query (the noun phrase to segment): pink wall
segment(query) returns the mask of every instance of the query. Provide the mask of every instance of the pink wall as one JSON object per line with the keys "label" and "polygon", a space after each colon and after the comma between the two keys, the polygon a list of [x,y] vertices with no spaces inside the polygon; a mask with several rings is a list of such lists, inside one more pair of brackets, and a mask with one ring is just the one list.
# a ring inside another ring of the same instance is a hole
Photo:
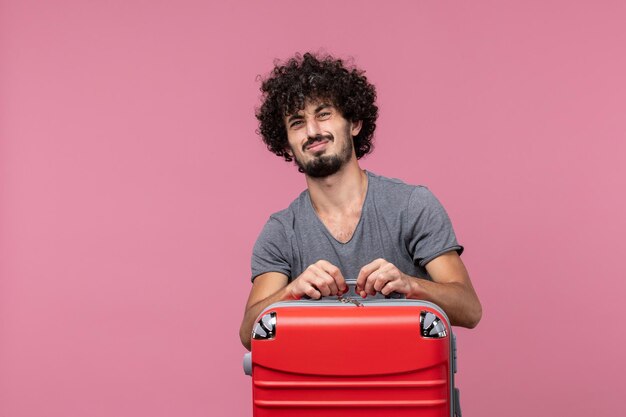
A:
{"label": "pink wall", "polygon": [[254,109],[259,95],[255,76],[269,72],[274,58],[319,47],[344,57],[352,55],[378,87],[381,112],[375,153],[362,162],[365,169],[429,186],[446,206],[466,251],[463,256],[484,305],[484,319],[475,331],[459,330],[460,382],[466,416],[613,416],[622,414],[625,334],[623,300],[626,283],[623,266],[626,201],[626,77],[626,7],[622,1],[518,1],[273,2],[107,1],[0,1],[0,417],[250,416],[251,380],[242,373],[238,328],[249,287],[249,257],[254,239],[270,213],[284,207],[305,185],[297,170],[267,152],[255,133]]}

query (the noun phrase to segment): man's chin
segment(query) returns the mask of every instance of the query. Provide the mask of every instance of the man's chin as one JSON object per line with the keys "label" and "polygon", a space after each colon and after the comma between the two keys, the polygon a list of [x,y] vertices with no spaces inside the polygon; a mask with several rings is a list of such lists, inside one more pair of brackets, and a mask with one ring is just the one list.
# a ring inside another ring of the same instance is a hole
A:
{"label": "man's chin", "polygon": [[323,178],[334,174],[340,170],[343,164],[341,160],[336,156],[328,157],[321,156],[312,161],[305,164],[298,164],[300,172],[302,172],[308,176],[314,178]]}

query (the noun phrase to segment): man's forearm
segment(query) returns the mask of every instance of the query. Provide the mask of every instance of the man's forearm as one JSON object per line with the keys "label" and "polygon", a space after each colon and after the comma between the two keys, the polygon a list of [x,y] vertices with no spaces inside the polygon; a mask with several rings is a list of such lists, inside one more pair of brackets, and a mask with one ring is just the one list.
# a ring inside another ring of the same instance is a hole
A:
{"label": "man's forearm", "polygon": [[240,330],[240,338],[243,345],[249,350],[251,349],[251,335],[255,320],[262,311],[268,306],[274,303],[288,299],[288,292],[285,286],[272,295],[252,305],[246,309]]}
{"label": "man's forearm", "polygon": [[452,325],[470,328],[474,328],[480,320],[482,315],[482,308],[474,289],[458,282],[439,283],[419,278],[412,277],[411,291],[406,298],[421,299],[435,303],[445,311]]}

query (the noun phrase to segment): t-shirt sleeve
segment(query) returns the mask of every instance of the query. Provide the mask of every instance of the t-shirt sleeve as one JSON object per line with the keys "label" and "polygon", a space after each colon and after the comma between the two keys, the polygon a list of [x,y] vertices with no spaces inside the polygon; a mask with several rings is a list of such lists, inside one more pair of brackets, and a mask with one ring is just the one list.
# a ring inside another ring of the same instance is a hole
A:
{"label": "t-shirt sleeve", "polygon": [[290,256],[290,245],[283,227],[280,222],[272,217],[270,217],[256,241],[253,250],[251,261],[252,282],[259,275],[269,272],[279,272],[289,276],[291,275]]}
{"label": "t-shirt sleeve", "polygon": [[460,255],[464,249],[457,241],[451,222],[444,208],[435,196],[425,187],[421,186],[414,189],[409,199],[406,219],[406,229],[408,233],[405,238],[409,252],[412,256],[415,263],[422,267],[435,258],[447,252],[454,250]]}

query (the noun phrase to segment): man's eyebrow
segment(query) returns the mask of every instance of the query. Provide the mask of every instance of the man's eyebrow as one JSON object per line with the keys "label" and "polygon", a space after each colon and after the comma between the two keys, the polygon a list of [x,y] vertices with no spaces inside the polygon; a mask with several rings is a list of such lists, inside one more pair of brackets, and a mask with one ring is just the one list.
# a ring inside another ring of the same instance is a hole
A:
{"label": "man's eyebrow", "polygon": [[288,118],[287,123],[290,123],[295,120],[299,120],[304,118],[304,116],[299,114],[294,114]]}
{"label": "man's eyebrow", "polygon": [[[328,103],[323,103],[316,107],[313,113],[317,113],[322,110],[331,107],[333,107],[333,105]],[[287,119],[287,123],[290,123],[295,120],[300,120],[304,118],[304,116],[296,113],[292,115]]]}
{"label": "man's eyebrow", "polygon": [[315,109],[315,113],[317,113],[322,110],[326,108],[332,107],[332,105],[327,103],[322,103]]}

